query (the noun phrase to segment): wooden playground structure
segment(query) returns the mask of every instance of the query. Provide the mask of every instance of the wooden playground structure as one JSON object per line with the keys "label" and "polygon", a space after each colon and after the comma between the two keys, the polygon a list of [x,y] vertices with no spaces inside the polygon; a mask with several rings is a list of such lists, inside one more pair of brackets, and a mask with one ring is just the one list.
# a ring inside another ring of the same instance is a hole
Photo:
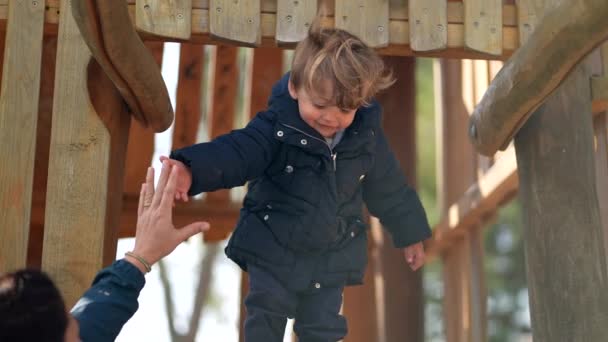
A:
{"label": "wooden playground structure", "polygon": [[[319,7],[324,9],[322,24],[348,29],[379,50],[397,77],[396,85],[378,97],[384,108],[386,133],[410,181],[416,183],[414,57],[436,57],[435,86],[437,117],[439,198],[442,218],[427,246],[430,256],[442,259],[444,273],[444,318],[447,342],[486,341],[486,299],[483,269],[482,230],[492,222],[498,209],[519,193],[524,215],[527,274],[534,341],[603,341],[608,334],[608,282],[605,245],[608,240],[608,42],[608,2],[604,0],[464,0],[172,0],[0,0],[0,42],[2,73],[0,107],[0,272],[26,266],[41,267],[54,277],[70,306],[89,285],[95,273],[115,258],[117,238],[134,236],[137,196],[154,151],[154,134],[174,124],[172,149],[196,143],[200,120],[206,120],[209,139],[235,128],[235,101],[241,73],[247,73],[246,108],[251,115],[264,108],[271,86],[282,75],[283,51],[304,37]],[[424,341],[422,274],[409,272],[401,255],[372,218],[370,260],[365,285],[346,289],[343,309],[350,322],[348,341]],[[238,216],[239,203],[231,199],[229,191],[219,191],[175,208],[174,220],[178,226],[204,217],[214,226],[206,241],[221,241],[229,235]],[[171,109],[167,90],[160,76],[163,42],[180,42],[179,78],[175,110]],[[203,88],[203,45],[214,45],[212,82]],[[239,70],[237,63],[238,46],[254,47],[246,70]],[[200,116],[204,92],[213,94],[206,106],[207,118]]]}

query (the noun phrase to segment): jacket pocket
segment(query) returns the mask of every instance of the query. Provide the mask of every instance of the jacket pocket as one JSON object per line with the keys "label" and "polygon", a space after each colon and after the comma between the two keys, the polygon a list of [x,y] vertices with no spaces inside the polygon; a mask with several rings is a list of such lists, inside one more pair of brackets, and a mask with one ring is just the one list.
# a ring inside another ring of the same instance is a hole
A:
{"label": "jacket pocket", "polygon": [[250,213],[245,216],[235,232],[234,242],[234,246],[251,257],[262,259],[266,263],[278,265],[293,265],[295,262],[295,256],[284,246],[280,242],[267,225],[255,214]]}
{"label": "jacket pocket", "polygon": [[338,272],[358,272],[364,270],[367,264],[367,233],[365,229],[352,236],[349,242],[342,245],[342,248],[334,250],[328,252],[327,257],[327,271],[331,273]]}

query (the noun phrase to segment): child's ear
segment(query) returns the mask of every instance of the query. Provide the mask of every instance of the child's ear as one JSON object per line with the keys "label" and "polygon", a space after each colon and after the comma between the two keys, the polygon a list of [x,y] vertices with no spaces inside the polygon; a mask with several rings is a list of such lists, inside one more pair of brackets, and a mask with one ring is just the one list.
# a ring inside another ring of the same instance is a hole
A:
{"label": "child's ear", "polygon": [[288,84],[288,90],[291,97],[295,100],[297,100],[297,92],[294,85],[293,84],[291,80],[292,79],[289,79]]}

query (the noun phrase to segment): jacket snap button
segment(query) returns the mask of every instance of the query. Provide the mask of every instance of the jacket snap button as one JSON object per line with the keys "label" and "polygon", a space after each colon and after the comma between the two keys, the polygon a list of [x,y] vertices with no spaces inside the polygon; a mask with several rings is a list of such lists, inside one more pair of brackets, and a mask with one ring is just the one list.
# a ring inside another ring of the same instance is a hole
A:
{"label": "jacket snap button", "polygon": [[353,231],[351,231],[350,235],[351,237],[355,237],[355,232]]}
{"label": "jacket snap button", "polygon": [[316,289],[320,289],[321,287],[320,282],[319,284],[318,282],[314,284],[314,286]]}
{"label": "jacket snap button", "polygon": [[359,177],[359,181],[362,181],[365,177],[365,175],[362,175]]}
{"label": "jacket snap button", "polygon": [[269,215],[265,215],[264,218],[265,222],[266,221],[269,219]]}
{"label": "jacket snap button", "polygon": [[272,209],[272,206],[269,204],[266,205],[266,206],[268,209]]}
{"label": "jacket snap button", "polygon": [[284,133],[283,131],[277,131],[277,133],[276,133],[278,137],[283,137]]}
{"label": "jacket snap button", "polygon": [[292,173],[294,169],[293,168],[291,165],[287,165],[285,168],[285,172],[290,173]]}
{"label": "jacket snap button", "polygon": [[302,145],[307,145],[307,140],[305,139],[303,139],[300,141]]}

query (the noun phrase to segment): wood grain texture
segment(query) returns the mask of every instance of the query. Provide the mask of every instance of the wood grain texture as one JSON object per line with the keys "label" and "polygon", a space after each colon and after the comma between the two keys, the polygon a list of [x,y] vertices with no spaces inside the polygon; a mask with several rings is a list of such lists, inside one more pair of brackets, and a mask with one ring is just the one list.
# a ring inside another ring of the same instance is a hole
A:
{"label": "wood grain texture", "polygon": [[305,1],[297,0],[278,0],[277,3],[276,36],[276,40],[279,45],[284,44],[293,44],[298,42],[306,37],[310,26],[317,12],[317,0],[309,0]]}
{"label": "wood grain texture", "polygon": [[601,0],[582,0],[580,1],[562,1],[552,10],[547,13],[525,45],[518,49],[494,80],[473,114],[470,123],[470,138],[480,153],[491,156],[499,149],[504,149],[513,136],[525,122],[533,111],[551,94],[586,54],[590,52],[608,37],[608,22],[605,18],[605,13],[608,13],[608,2]]}
{"label": "wood grain texture", "polygon": [[409,0],[410,43],[413,51],[428,51],[439,50],[447,48],[447,32],[448,28],[447,13],[447,0]]}
{"label": "wood grain texture", "polygon": [[516,0],[518,20],[519,34],[520,44],[525,44],[541,19],[544,11],[544,4],[546,0]]}
{"label": "wood grain texture", "polygon": [[12,1],[8,7],[8,22],[5,41],[0,102],[0,155],[5,166],[0,169],[0,177],[0,230],[0,271],[21,268],[26,265],[26,260],[30,220],[38,112],[44,16],[44,1]]}
{"label": "wood grain texture", "polygon": [[53,278],[64,296],[67,307],[71,307],[89,286],[96,272],[116,257],[114,231],[117,226],[116,219],[122,196],[122,175],[129,121],[122,102],[110,81],[106,78],[97,64],[91,64],[91,54],[81,36],[72,16],[70,2],[61,2],[61,24],[59,30],[51,142],[50,147],[48,184],[42,266]]}
{"label": "wood grain texture", "polygon": [[167,38],[184,39],[189,39],[191,35],[192,5],[192,0],[136,0],[136,26],[138,30]]}
{"label": "wood grain texture", "polygon": [[261,31],[260,0],[209,0],[209,31],[212,37],[223,40],[240,43],[249,46],[254,46],[259,45],[262,37]]}
{"label": "wood grain texture", "polygon": [[466,0],[464,4],[465,47],[477,51],[494,55],[501,55],[503,46],[503,37],[501,28],[503,27],[502,18],[502,0]]}
{"label": "wood grain texture", "polygon": [[335,0],[335,27],[349,31],[360,38],[371,47],[386,47],[389,43],[389,0]]}
{"label": "wood grain texture", "polygon": [[204,46],[196,44],[182,43],[180,49],[180,58],[179,65],[178,84],[176,98],[176,116],[174,124],[172,150],[195,144],[201,116],[202,86],[203,69],[204,61]]}

